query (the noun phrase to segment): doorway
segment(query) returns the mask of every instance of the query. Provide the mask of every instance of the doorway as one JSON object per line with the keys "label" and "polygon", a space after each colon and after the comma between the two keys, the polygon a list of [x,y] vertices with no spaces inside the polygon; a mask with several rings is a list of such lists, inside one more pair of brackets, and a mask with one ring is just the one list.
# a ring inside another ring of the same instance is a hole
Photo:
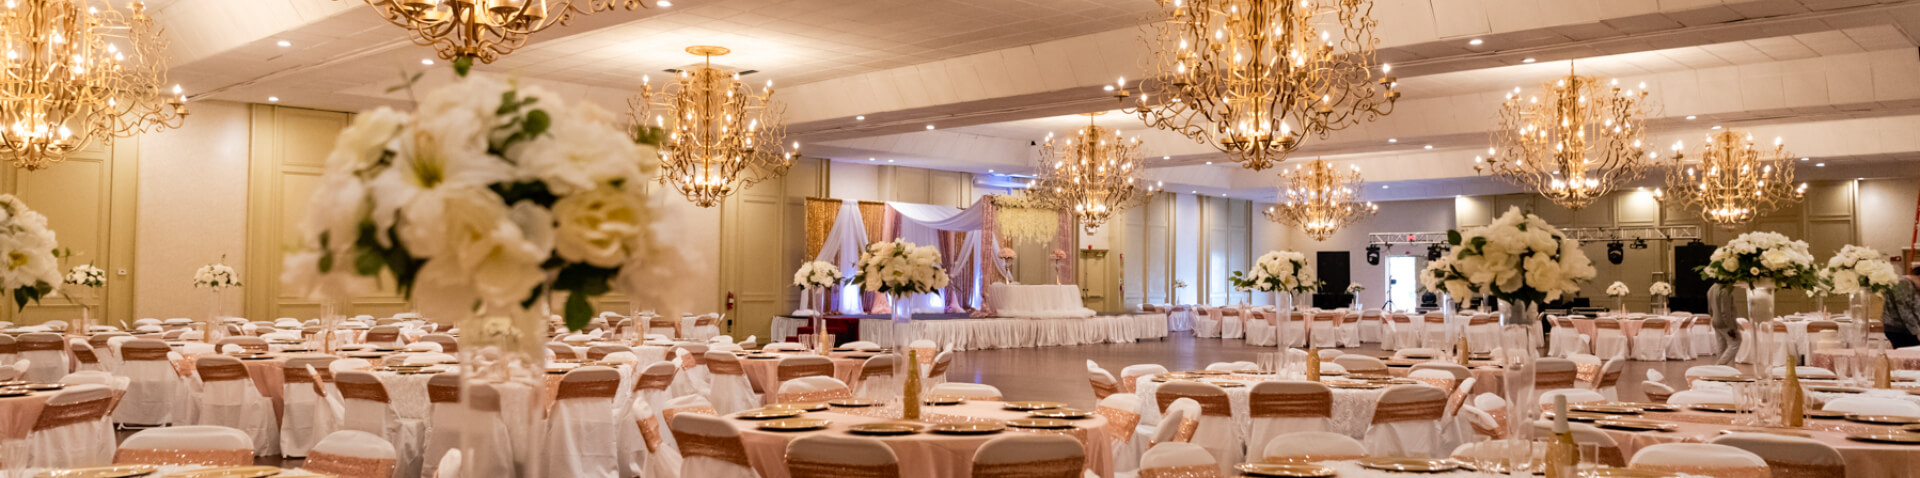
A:
{"label": "doorway", "polygon": [[1388,301],[1384,308],[1385,310],[1406,312],[1415,310],[1418,306],[1417,295],[1416,259],[1411,256],[1387,256],[1386,276]]}

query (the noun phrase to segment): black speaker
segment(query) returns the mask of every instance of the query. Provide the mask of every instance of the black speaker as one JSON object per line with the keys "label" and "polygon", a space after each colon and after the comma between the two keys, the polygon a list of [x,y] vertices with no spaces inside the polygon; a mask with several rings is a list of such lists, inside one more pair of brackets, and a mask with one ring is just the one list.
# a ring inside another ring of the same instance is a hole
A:
{"label": "black speaker", "polygon": [[1379,266],[1381,249],[1378,245],[1368,245],[1365,251],[1367,264],[1371,266]]}
{"label": "black speaker", "polygon": [[1606,253],[1608,261],[1614,265],[1618,265],[1622,263],[1624,259],[1624,245],[1619,242],[1609,242],[1606,247]]}
{"label": "black speaker", "polygon": [[1345,293],[1345,288],[1351,281],[1350,251],[1317,251],[1314,266],[1319,279],[1326,284],[1312,296],[1313,307],[1328,309],[1343,307],[1351,303],[1351,297]]}
{"label": "black speaker", "polygon": [[1716,246],[1696,242],[1674,247],[1674,271],[1672,283],[1676,293],[1669,302],[1670,309],[1701,313],[1706,313],[1706,292],[1710,285],[1695,269],[1707,265]]}

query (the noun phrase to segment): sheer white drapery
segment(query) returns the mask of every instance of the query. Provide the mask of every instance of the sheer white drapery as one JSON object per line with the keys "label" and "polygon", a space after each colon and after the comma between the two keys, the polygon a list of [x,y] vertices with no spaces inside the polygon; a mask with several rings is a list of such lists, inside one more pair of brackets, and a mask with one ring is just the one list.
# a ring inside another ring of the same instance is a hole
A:
{"label": "sheer white drapery", "polygon": [[[843,277],[850,278],[857,272],[855,265],[869,241],[863,218],[858,207],[858,202],[853,200],[842,200],[842,206],[815,260],[831,263],[840,268]],[[837,284],[833,293],[840,297],[838,309],[830,312],[860,314],[865,313],[861,306],[858,287]],[[810,309],[820,305],[811,304],[813,294],[801,294],[801,309]]]}

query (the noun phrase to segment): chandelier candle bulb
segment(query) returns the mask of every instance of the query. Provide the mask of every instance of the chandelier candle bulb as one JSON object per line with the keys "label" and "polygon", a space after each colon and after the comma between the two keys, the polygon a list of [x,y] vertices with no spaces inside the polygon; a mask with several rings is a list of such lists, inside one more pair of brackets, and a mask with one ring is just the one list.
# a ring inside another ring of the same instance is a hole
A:
{"label": "chandelier candle bulb", "polygon": [[[783,151],[779,146],[784,142],[785,126],[780,120],[785,107],[772,100],[771,80],[759,95],[738,80],[738,74],[714,68],[710,58],[731,53],[727,48],[715,46],[692,46],[686,52],[704,57],[703,65],[682,70],[675,81],[656,90],[649,85],[644,75],[641,93],[629,99],[629,126],[637,140],[665,132],[660,152],[661,184],[672,186],[698,207],[715,207],[728,196],[766,180],[783,177],[797,156],[798,142]],[[647,116],[654,116],[658,131],[641,126]],[[663,122],[666,116],[677,118],[673,124]]]}

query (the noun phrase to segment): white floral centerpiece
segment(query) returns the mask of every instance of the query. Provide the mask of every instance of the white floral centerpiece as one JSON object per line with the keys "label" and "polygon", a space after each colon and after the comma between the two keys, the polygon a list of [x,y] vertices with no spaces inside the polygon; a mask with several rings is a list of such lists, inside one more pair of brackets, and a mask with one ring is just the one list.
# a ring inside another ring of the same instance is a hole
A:
{"label": "white floral centerpiece", "polygon": [[1674,292],[1672,285],[1670,283],[1663,281],[1657,281],[1652,284],[1649,289],[1649,295],[1656,297],[1671,297]]}
{"label": "white floral centerpiece", "polygon": [[105,271],[90,264],[84,264],[71,268],[65,277],[63,283],[67,285],[91,288],[103,287],[107,279]]}
{"label": "white floral centerpiece", "polygon": [[1356,282],[1352,282],[1345,289],[1348,294],[1357,294],[1365,290],[1365,286],[1360,283]]}
{"label": "white floral centerpiece", "polygon": [[814,315],[823,311],[815,311],[816,307],[824,309],[824,293],[841,281],[842,277],[840,269],[831,263],[820,261],[810,261],[802,264],[796,271],[794,275],[794,285],[802,288],[805,293],[801,309],[795,311],[795,315],[800,316]]}
{"label": "white floral centerpiece", "polygon": [[1615,297],[1623,297],[1630,294],[1630,289],[1624,282],[1616,281],[1609,285],[1605,292],[1608,296]]}
{"label": "white floral centerpiece", "polygon": [[1775,232],[1750,232],[1741,235],[1715,250],[1710,257],[1710,263],[1698,269],[1706,280],[1722,283],[1739,283],[1774,286],[1792,289],[1805,289],[1814,281],[1814,258],[1808,251],[1808,245],[1803,241],[1793,240]]}
{"label": "white floral centerpiece", "polygon": [[1831,272],[1832,285],[1834,293],[1851,295],[1860,292],[1883,294],[1891,290],[1900,280],[1900,274],[1881,252],[1871,248],[1853,245],[1846,245],[1828,261],[1827,267]]}
{"label": "white floral centerpiece", "polygon": [[854,283],[861,285],[864,290],[889,295],[895,299],[894,314],[897,321],[910,318],[911,306],[901,299],[911,295],[929,293],[948,287],[950,279],[942,266],[940,254],[936,246],[919,246],[900,238],[890,242],[880,242],[869,245],[856,264],[857,273],[853,279]]}
{"label": "white floral centerpiece", "polygon": [[[69,302],[80,307],[82,314],[77,328],[81,333],[91,335],[91,305],[86,302],[84,297],[80,297],[84,291],[89,292],[93,289],[106,286],[107,275],[105,271],[89,263],[71,267],[65,276],[59,294],[67,298]],[[63,257],[71,257],[72,252],[63,250],[55,255]]]}
{"label": "white floral centerpiece", "polygon": [[[469,76],[466,67],[456,62],[456,79],[425,94],[412,114],[383,107],[358,114],[338,138],[302,226],[304,251],[289,256],[283,281],[312,297],[339,301],[369,288],[383,272],[391,274],[397,288],[426,316],[447,319],[468,318],[480,310],[493,322],[537,308],[551,293],[566,292],[562,315],[568,328],[583,329],[595,312],[589,300],[618,289],[638,302],[669,310],[680,300],[677,272],[686,268],[681,255],[661,240],[659,210],[641,184],[654,178],[659,130],[643,128],[638,141],[615,122],[615,116],[591,103],[567,101],[553,91],[486,76]],[[509,331],[506,324],[478,324],[473,330]]]}
{"label": "white floral centerpiece", "polygon": [[10,194],[0,194],[0,257],[8,258],[0,272],[0,292],[10,292],[17,307],[22,309],[30,302],[37,303],[40,298],[52,293],[62,281],[54,251],[58,246],[55,233],[47,227],[47,218],[39,213],[30,209],[18,198]]}
{"label": "white floral centerpiece", "polygon": [[193,285],[197,288],[221,289],[232,287],[238,287],[242,285],[235,270],[222,262],[204,265],[197,269],[194,274]]}
{"label": "white floral centerpiece", "polygon": [[1296,292],[1308,290],[1317,286],[1313,270],[1309,267],[1304,253],[1289,251],[1271,251],[1259,257],[1247,272],[1235,271],[1229,277],[1229,283],[1236,285],[1243,286],[1255,291],[1268,292]]}

